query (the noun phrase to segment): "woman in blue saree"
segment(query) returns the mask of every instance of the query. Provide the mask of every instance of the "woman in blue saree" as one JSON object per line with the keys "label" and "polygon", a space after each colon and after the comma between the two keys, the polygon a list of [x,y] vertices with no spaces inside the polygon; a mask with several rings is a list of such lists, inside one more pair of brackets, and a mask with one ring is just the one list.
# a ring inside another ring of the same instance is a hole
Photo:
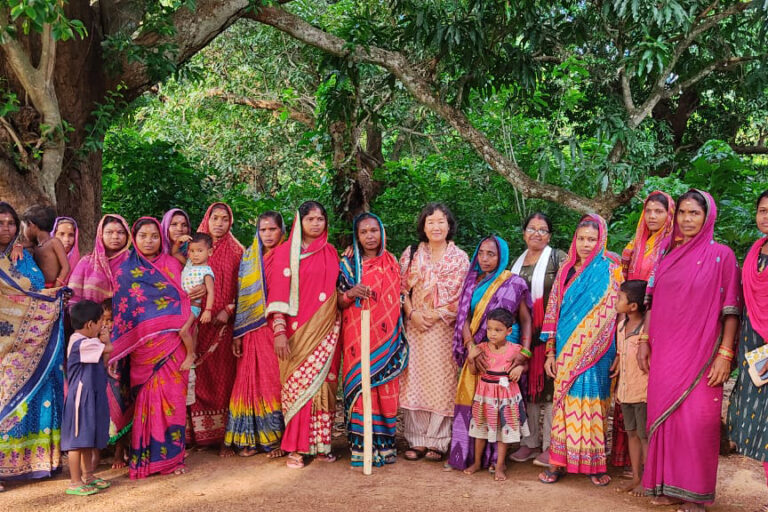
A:
{"label": "woman in blue saree", "polygon": [[63,401],[63,329],[62,322],[63,288],[44,290],[44,277],[29,252],[23,251],[23,257],[13,262],[10,255],[16,241],[20,226],[17,214],[8,203],[0,202],[0,491],[4,490],[1,481],[8,481],[49,477],[61,468],[60,430]]}

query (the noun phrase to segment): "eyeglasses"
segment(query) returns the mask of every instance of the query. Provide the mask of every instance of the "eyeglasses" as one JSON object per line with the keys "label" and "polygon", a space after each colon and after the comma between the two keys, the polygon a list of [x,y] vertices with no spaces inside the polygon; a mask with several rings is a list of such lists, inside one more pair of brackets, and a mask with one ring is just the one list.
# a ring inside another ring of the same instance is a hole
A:
{"label": "eyeglasses", "polygon": [[537,234],[541,236],[549,235],[549,231],[545,229],[541,229],[525,228],[525,233],[530,235]]}

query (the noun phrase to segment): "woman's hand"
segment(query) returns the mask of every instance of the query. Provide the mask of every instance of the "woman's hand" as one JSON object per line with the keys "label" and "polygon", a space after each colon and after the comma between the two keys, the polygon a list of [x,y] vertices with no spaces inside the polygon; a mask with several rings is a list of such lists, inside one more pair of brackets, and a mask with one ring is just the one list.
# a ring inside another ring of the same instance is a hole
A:
{"label": "woman's hand", "polygon": [[731,368],[731,361],[722,357],[717,356],[714,361],[707,376],[708,382],[707,381],[708,386],[713,387],[719,386],[725,383],[730,376]]}
{"label": "woman's hand", "polygon": [[351,258],[354,256],[354,252],[353,247],[349,244],[344,250],[341,255],[342,257]]}
{"label": "woman's hand", "polygon": [[358,284],[346,292],[348,298],[355,298],[366,299],[371,296],[371,288],[367,286],[362,284]]}
{"label": "woman's hand", "polygon": [[229,322],[230,317],[226,310],[227,309],[222,309],[216,316],[214,320],[215,325],[216,324],[225,324]]}
{"label": "woman's hand", "polygon": [[109,363],[107,367],[107,371],[108,375],[114,379],[118,379],[120,378],[120,374],[117,370],[117,361],[112,361],[114,362]]}
{"label": "woman's hand", "polygon": [[233,355],[238,358],[242,356],[242,337],[238,337],[233,339],[232,349],[233,351]]}
{"label": "woman's hand", "polygon": [[525,357],[522,353],[518,353],[513,360],[508,370],[508,372],[512,369],[522,366],[526,366],[528,363],[528,358]]}
{"label": "woman's hand", "polygon": [[187,371],[191,369],[195,362],[195,354],[193,353],[189,353],[185,358],[181,365],[180,370],[183,371]]}
{"label": "woman's hand", "polygon": [[194,301],[202,298],[206,293],[206,288],[204,284],[201,284],[191,289],[188,295],[190,300]]}
{"label": "woman's hand", "polygon": [[515,382],[519,382],[520,379],[523,373],[527,368],[527,364],[523,363],[525,364],[514,366],[508,373],[510,381]]}
{"label": "woman's hand", "polygon": [[190,242],[193,238],[189,235],[181,235],[175,240],[173,245],[177,247],[180,247],[183,243]]}
{"label": "woman's hand", "polygon": [[439,318],[438,312],[434,311],[427,311],[422,313],[423,322],[424,326],[424,329],[428,329],[432,327],[436,323]]}
{"label": "woman's hand", "polygon": [[547,355],[544,366],[545,373],[551,378],[556,379],[555,364],[555,355]]}
{"label": "woman's hand", "polygon": [[420,311],[412,311],[412,312],[409,318],[409,324],[413,325],[413,327],[420,331],[426,330],[426,325],[424,321],[423,313]]}
{"label": "woman's hand", "polygon": [[288,360],[291,352],[288,340],[286,334],[276,334],[274,338],[274,348],[275,352],[279,359],[284,360]]}
{"label": "woman's hand", "polygon": [[637,358],[638,366],[642,372],[648,374],[649,370],[650,348],[648,343],[638,343]]}
{"label": "woman's hand", "polygon": [[11,260],[14,264],[23,259],[24,255],[23,246],[18,243],[14,243],[10,255]]}
{"label": "woman's hand", "polygon": [[614,360],[609,370],[610,374],[610,378],[615,378],[619,375],[620,371],[619,366],[619,356],[617,355]]}

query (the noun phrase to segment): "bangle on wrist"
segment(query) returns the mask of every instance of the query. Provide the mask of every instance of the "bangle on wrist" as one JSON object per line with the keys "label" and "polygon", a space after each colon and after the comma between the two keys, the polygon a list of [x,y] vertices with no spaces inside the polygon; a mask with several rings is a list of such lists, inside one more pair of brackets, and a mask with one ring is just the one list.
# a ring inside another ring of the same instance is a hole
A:
{"label": "bangle on wrist", "polygon": [[527,359],[530,359],[532,356],[532,352],[524,347],[521,347],[520,353]]}

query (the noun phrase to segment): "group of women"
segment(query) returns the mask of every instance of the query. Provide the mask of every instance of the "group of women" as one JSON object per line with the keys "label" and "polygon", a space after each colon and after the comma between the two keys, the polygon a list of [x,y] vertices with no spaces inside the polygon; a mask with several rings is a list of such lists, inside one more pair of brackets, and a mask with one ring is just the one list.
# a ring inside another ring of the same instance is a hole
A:
{"label": "group of women", "polygon": [[[369,311],[374,465],[396,461],[395,432],[398,410],[402,410],[407,459],[447,460],[451,467],[464,470],[475,459],[468,426],[478,377],[467,370],[468,345],[485,341],[486,314],[500,306],[515,314],[518,321],[509,340],[525,347],[514,363],[529,365],[522,384],[530,433],[510,459],[548,467],[539,479],[552,484],[567,473],[585,473],[596,486],[608,484],[606,435],[619,285],[626,279],[648,280],[648,342],[639,348],[638,365],[649,374],[648,403],[649,448],[643,484],[656,504],[680,503],[684,510],[696,510],[714,500],[723,383],[729,377],[744,297],[738,360],[742,369],[731,405],[729,426],[733,440],[746,455],[766,461],[768,405],[743,368],[745,352],[766,343],[768,302],[766,237],[757,241],[745,260],[742,295],[739,266],[733,251],[713,240],[717,208],[709,193],[691,190],[675,201],[659,190],[646,198],[635,236],[620,257],[607,250],[607,225],[599,215],[585,215],[577,225],[568,254],[549,246],[554,226],[544,213],[531,214],[522,227],[526,250],[512,262],[507,242],[496,235],[481,239],[471,260],[453,241],[457,225],[449,209],[439,202],[426,205],[417,221],[418,242],[406,248],[398,261],[387,249],[383,221],[368,212],[355,218],[352,245],[340,260],[329,240],[325,208],[312,200],[300,205],[289,233],[279,212],[261,214],[256,238],[246,251],[230,233],[234,214],[223,202],[211,205],[198,229],[213,237],[210,263],[215,275],[214,321],[198,329],[194,403],[186,408],[188,375],[181,367],[186,355],[179,331],[187,318],[190,300],[203,296],[204,290],[183,291],[179,283],[180,266],[170,249],[191,231],[188,214],[171,209],[161,220],[141,218],[131,227],[119,215],[106,215],[99,224],[93,252],[73,264],[70,301],[112,299],[115,350],[111,360],[120,378],[109,383],[112,442],[130,433],[128,460],[131,478],[183,471],[186,444],[219,445],[221,455],[287,454],[287,466],[301,469],[309,457],[332,463],[331,437],[340,380],[353,465],[362,465],[363,441],[361,349],[363,311]],[[0,203],[0,273],[3,300],[24,306],[0,322],[2,366],[19,369],[1,374],[0,433],[11,440],[0,448],[0,478],[43,477],[59,466],[58,436],[64,320],[62,290],[43,290],[31,256],[13,263],[7,253],[19,231],[18,218],[10,205]],[[758,228],[768,235],[768,191],[758,199]],[[621,416],[614,413],[614,460],[623,451]],[[61,218],[75,228],[69,256],[78,259],[76,221]],[[484,459],[492,466],[495,446],[489,442]],[[24,330],[31,317],[41,324],[33,331]],[[38,345],[23,345],[32,331]]]}

